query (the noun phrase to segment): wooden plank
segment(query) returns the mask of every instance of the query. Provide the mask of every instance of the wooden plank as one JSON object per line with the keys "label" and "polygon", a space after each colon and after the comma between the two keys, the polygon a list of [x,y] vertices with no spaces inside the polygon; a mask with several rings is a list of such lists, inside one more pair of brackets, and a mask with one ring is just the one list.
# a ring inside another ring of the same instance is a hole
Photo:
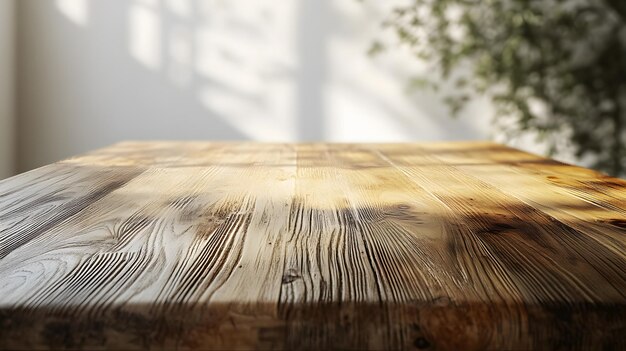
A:
{"label": "wooden plank", "polygon": [[626,182],[581,168],[567,165],[492,143],[376,144],[289,144],[225,142],[126,142],[67,160],[0,182],[0,348],[221,349],[435,349],[626,348]]}

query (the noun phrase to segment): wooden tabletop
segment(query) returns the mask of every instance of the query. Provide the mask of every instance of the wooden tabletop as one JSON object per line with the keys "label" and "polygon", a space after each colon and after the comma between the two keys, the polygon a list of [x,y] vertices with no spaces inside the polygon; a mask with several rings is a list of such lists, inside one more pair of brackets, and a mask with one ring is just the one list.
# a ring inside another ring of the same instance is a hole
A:
{"label": "wooden tabletop", "polygon": [[330,349],[565,349],[626,348],[626,182],[492,143],[383,144],[288,144],[177,142],[126,142],[44,167],[0,182],[0,348],[128,348],[232,349],[239,348]]}

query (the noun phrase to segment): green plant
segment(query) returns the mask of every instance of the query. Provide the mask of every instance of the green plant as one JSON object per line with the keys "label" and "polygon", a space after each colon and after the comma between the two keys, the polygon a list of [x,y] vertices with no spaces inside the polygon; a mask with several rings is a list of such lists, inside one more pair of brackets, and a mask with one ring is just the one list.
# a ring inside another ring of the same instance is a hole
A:
{"label": "green plant", "polygon": [[[551,152],[557,152],[562,145],[558,142],[566,135],[577,156],[594,159],[594,168],[616,175],[624,175],[626,155],[625,145],[626,81],[626,0],[412,0],[410,4],[396,7],[385,25],[393,29],[402,43],[407,44],[419,58],[434,64],[441,77],[456,84],[455,94],[443,97],[454,113],[461,109],[472,94],[481,93],[490,97],[497,108],[496,120],[515,121],[506,126],[507,135],[513,136],[527,132],[534,132],[550,145]],[[375,42],[370,52],[375,53],[389,48],[382,42]],[[422,86],[436,86],[435,81],[426,81],[418,77],[415,82]]]}

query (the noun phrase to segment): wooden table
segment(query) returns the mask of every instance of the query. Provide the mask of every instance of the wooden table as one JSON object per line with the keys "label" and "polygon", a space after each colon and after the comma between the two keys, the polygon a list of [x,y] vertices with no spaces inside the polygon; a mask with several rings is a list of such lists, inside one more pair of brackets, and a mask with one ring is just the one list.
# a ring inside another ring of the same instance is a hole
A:
{"label": "wooden table", "polygon": [[328,349],[551,349],[626,348],[626,182],[492,143],[385,144],[303,144],[127,142],[44,167],[0,182],[0,348],[141,348],[224,349],[247,348]]}

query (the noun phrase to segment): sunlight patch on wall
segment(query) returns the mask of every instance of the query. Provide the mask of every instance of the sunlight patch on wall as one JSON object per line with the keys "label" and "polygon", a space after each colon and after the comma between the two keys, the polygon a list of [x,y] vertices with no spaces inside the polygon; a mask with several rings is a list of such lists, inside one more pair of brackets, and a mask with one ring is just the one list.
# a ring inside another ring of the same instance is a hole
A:
{"label": "sunlight patch on wall", "polygon": [[348,142],[374,142],[397,141],[405,141],[410,139],[406,129],[399,123],[393,119],[393,115],[385,110],[374,101],[363,98],[363,96],[358,96],[354,91],[332,85],[327,92],[328,94],[327,99],[330,110],[328,113],[333,118],[327,118],[325,132],[326,138],[333,141]]}
{"label": "sunlight patch on wall", "polygon": [[[191,95],[204,107],[207,119],[218,118],[249,139],[282,141],[311,140],[351,141],[356,140],[431,140],[441,138],[459,138],[469,133],[479,135],[483,132],[482,121],[454,121],[438,101],[434,102],[435,94],[421,91],[407,95],[409,78],[421,74],[433,76],[429,65],[419,62],[409,50],[399,45],[388,56],[374,58],[366,56],[373,40],[380,37],[382,16],[391,10],[381,8],[388,4],[344,0],[287,0],[279,3],[271,0],[128,0],[129,52],[134,59],[170,84]],[[394,43],[394,34],[388,32],[384,42]]]}
{"label": "sunlight patch on wall", "polygon": [[89,5],[88,0],[56,0],[56,6],[59,11],[67,18],[74,23],[78,25],[83,26],[87,25],[89,21]]}
{"label": "sunlight patch on wall", "polygon": [[165,0],[164,21],[168,28],[168,32],[162,34],[166,36],[167,53],[166,54],[167,67],[164,67],[170,80],[179,87],[183,88],[191,85],[194,77],[193,66],[193,56],[194,48],[193,41],[194,37],[192,15],[193,7],[192,0]]}
{"label": "sunlight patch on wall", "polygon": [[193,38],[193,34],[190,29],[185,26],[177,25],[168,32],[168,66],[167,68],[169,77],[172,82],[181,87],[185,87],[190,85],[194,76],[193,69],[193,46],[192,42]]}
{"label": "sunlight patch on wall", "polygon": [[260,101],[256,103],[252,102],[244,103],[235,95],[231,94],[227,91],[216,88],[207,87],[204,91],[199,94],[200,101],[209,109],[213,111],[224,120],[251,139],[261,141],[283,141],[293,139],[290,134],[279,121],[271,119],[273,118],[262,111],[266,109],[260,105]]}
{"label": "sunlight patch on wall", "polygon": [[192,5],[191,0],[166,0],[165,2],[167,10],[176,15],[180,17],[186,18],[190,16],[192,12]]}
{"label": "sunlight patch on wall", "polygon": [[[441,103],[441,93],[446,93],[447,86],[442,86],[440,93],[429,90],[410,89],[410,79],[416,77],[438,79],[432,63],[418,60],[408,47],[397,42],[397,36],[393,31],[383,30],[381,23],[385,20],[384,16],[392,11],[393,1],[385,2],[332,1],[333,11],[337,19],[333,34],[327,41],[330,65],[327,94],[328,104],[325,131],[328,139],[336,141],[421,141],[483,138],[487,136],[489,114],[484,112],[487,105],[482,101],[473,101],[459,118],[451,118],[449,109]],[[391,49],[373,57],[366,54],[377,38]],[[463,118],[470,115],[472,119]]]}
{"label": "sunlight patch on wall", "polygon": [[328,39],[329,61],[342,63],[349,57],[349,64],[331,65],[327,92],[328,106],[328,116],[325,128],[325,133],[328,139],[336,141],[407,141],[418,130],[434,127],[426,122],[417,122],[424,118],[408,100],[402,82],[406,78],[408,73],[417,69],[415,60],[398,55],[385,60],[369,57],[367,51],[380,29],[382,11],[377,8],[378,3],[367,3],[339,1],[332,3],[334,12],[339,20],[342,29]]}
{"label": "sunlight patch on wall", "polygon": [[294,15],[296,1],[281,2],[280,6],[272,0],[264,0],[252,2],[239,0],[229,1],[198,1],[194,13],[202,19],[193,29],[193,58],[195,81],[199,86],[198,98],[207,109],[252,140],[270,140],[293,141],[296,137],[295,105],[295,83],[293,77],[295,66],[294,32],[295,24]]}
{"label": "sunlight patch on wall", "polygon": [[161,55],[161,20],[158,8],[153,0],[142,0],[137,2],[130,8],[129,19],[129,49],[132,56],[146,67],[155,70],[159,68],[162,60]]}
{"label": "sunlight patch on wall", "polygon": [[131,56],[143,66],[163,76],[173,85],[194,94],[198,102],[206,108],[208,118],[219,118],[252,140],[274,140],[291,141],[297,139],[296,102],[296,85],[294,74],[297,58],[295,46],[297,35],[295,12],[298,1],[293,0],[277,3],[273,0],[260,0],[253,2],[242,0],[133,0],[128,13],[129,49]]}

